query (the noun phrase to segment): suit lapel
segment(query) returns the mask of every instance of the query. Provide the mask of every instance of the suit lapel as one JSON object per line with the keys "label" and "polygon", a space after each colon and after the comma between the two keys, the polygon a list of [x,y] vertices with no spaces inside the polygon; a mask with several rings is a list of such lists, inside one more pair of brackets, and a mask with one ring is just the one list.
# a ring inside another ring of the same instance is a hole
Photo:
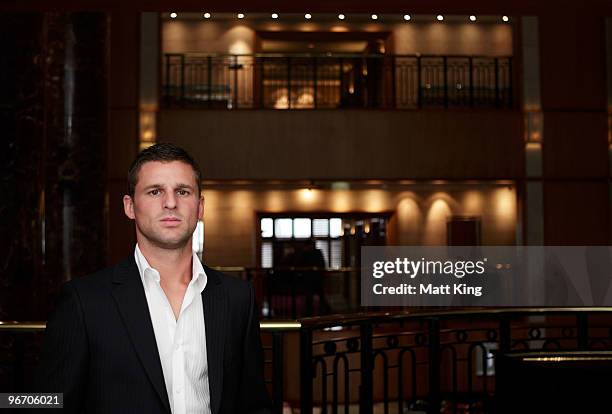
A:
{"label": "suit lapel", "polygon": [[135,261],[133,256],[116,266],[113,278],[113,296],[116,302],[130,338],[147,375],[167,411],[170,412],[170,406],[164,380],[162,368],[151,319],[145,294]]}
{"label": "suit lapel", "polygon": [[228,321],[228,300],[221,286],[220,279],[214,270],[205,266],[205,270],[207,277],[207,284],[202,294],[204,318],[205,323],[208,370],[210,392],[211,410],[212,414],[219,414],[222,391],[223,379],[223,353],[225,340],[226,328]]}

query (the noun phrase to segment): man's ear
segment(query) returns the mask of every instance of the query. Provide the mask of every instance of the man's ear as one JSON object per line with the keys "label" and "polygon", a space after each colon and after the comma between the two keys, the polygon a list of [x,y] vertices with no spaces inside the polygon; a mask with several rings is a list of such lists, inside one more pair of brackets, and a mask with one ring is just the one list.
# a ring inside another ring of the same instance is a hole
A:
{"label": "man's ear", "polygon": [[200,195],[198,209],[198,219],[202,221],[204,209],[204,195],[201,193]]}
{"label": "man's ear", "polygon": [[124,208],[124,212],[127,217],[133,220],[135,218],[134,211],[134,203],[132,198],[128,195],[124,195],[123,200]]}

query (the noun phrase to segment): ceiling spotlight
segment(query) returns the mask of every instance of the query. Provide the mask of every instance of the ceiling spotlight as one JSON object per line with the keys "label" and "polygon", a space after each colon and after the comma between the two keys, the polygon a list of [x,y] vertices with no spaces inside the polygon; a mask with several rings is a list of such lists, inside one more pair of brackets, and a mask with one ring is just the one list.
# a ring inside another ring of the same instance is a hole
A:
{"label": "ceiling spotlight", "polygon": [[436,17],[438,21],[443,21],[444,19],[445,18],[441,15],[437,15],[437,17]]}
{"label": "ceiling spotlight", "polygon": [[271,17],[273,18],[271,19],[277,19],[279,17],[277,13],[272,13]]}
{"label": "ceiling spotlight", "polygon": [[305,19],[311,19],[312,15],[311,17],[311,14],[307,13],[304,15]]}
{"label": "ceiling spotlight", "polygon": [[469,16],[470,21],[474,22],[475,20],[476,22],[476,16],[472,15]]}
{"label": "ceiling spotlight", "polygon": [[173,12],[171,14],[170,12],[170,16],[173,20],[174,19],[177,17],[177,13]]}
{"label": "ceiling spotlight", "polygon": [[207,12],[203,14],[204,18],[209,19],[211,16],[211,14]]}
{"label": "ceiling spotlight", "polygon": [[372,20],[377,20],[378,18],[379,17],[375,14],[372,14],[371,17]]}
{"label": "ceiling spotlight", "polygon": [[403,17],[404,20],[409,21],[411,18],[412,17],[408,14],[405,14]]}
{"label": "ceiling spotlight", "polygon": [[238,19],[242,19],[246,16],[242,13],[238,13],[237,16]]}
{"label": "ceiling spotlight", "polygon": [[338,19],[343,20],[345,19],[345,15],[343,14],[339,14],[338,17]]}
{"label": "ceiling spotlight", "polygon": [[505,15],[502,17],[502,19],[504,22],[508,22],[509,21],[509,17]]}

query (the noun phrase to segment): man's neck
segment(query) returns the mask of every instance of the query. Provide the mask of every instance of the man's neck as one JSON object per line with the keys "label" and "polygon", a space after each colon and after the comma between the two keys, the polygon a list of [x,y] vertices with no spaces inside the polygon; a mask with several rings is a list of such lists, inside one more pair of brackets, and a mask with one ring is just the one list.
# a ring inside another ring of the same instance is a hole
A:
{"label": "man's neck", "polygon": [[164,249],[150,244],[145,241],[138,240],[138,246],[141,252],[146,259],[150,266],[158,271],[162,280],[168,283],[175,284],[173,283],[187,284],[191,281],[192,275],[192,259],[193,255],[191,247],[189,243],[184,247],[177,249]]}

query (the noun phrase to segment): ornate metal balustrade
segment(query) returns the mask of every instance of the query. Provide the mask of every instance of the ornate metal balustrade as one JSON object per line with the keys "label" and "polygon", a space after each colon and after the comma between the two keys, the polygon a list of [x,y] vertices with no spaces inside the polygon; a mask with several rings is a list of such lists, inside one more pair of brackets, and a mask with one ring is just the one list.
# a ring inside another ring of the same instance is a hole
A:
{"label": "ornate metal balustrade", "polygon": [[490,108],[508,108],[513,106],[512,57],[397,55],[344,55],[270,54],[240,55],[214,55],[189,53],[185,54],[164,54],[162,67],[163,102],[166,107],[181,107],[223,109],[324,109],[357,108],[402,109],[479,107]]}
{"label": "ornate metal balustrade", "polygon": [[[509,308],[511,309],[417,310],[406,312],[373,313],[307,318],[291,322],[266,322],[261,325],[265,354],[266,376],[275,404],[275,414],[283,413],[283,402],[288,401],[303,414],[318,412],[322,414],[371,414],[375,411],[386,414],[418,412],[437,413],[495,413],[496,372],[495,355],[536,352],[539,357],[545,352],[580,351],[582,356],[591,352],[612,350],[612,308]],[[2,388],[8,391],[24,389],[24,373],[32,364],[40,345],[43,324],[0,323],[0,342],[2,346],[0,373]],[[299,334],[299,352],[290,345],[298,342],[290,338]],[[290,391],[299,381],[299,394],[290,396]]]}
{"label": "ornate metal balustrade", "polygon": [[311,414],[317,409],[323,414],[348,414],[358,409],[360,414],[372,414],[374,409],[385,414],[413,412],[442,413],[482,413],[495,412],[495,355],[511,353],[515,351],[591,351],[612,349],[612,309],[517,309],[421,312],[398,314],[366,314],[341,319],[302,319],[300,364],[301,392],[301,414]]}

